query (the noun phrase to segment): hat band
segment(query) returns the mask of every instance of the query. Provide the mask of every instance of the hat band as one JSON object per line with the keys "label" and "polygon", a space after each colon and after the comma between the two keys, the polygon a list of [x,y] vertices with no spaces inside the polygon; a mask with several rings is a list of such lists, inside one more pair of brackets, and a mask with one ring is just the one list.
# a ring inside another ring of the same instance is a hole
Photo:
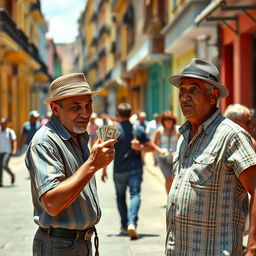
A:
{"label": "hat band", "polygon": [[91,91],[88,84],[84,82],[79,82],[81,83],[77,83],[69,84],[65,86],[58,87],[54,89],[52,89],[51,96],[52,97],[59,97],[66,96],[70,95],[70,96],[78,94],[87,93],[91,93]]}
{"label": "hat band", "polygon": [[216,77],[209,73],[203,70],[199,70],[195,68],[191,67],[187,67],[189,68],[185,68],[182,73],[183,76],[189,75],[193,74],[191,75],[196,75],[201,77],[204,78],[215,81],[215,82],[219,82],[219,81]]}

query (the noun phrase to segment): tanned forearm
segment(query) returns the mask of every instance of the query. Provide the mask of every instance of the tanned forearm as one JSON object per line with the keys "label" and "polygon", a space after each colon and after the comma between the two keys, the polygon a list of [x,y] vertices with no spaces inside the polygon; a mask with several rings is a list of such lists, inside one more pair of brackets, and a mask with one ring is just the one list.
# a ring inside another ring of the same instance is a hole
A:
{"label": "tanned forearm", "polygon": [[53,189],[42,195],[41,199],[48,214],[55,216],[59,214],[63,210],[71,205],[77,198],[82,190],[90,180],[96,171],[95,167],[86,162],[74,173],[74,174],[59,184]]}
{"label": "tanned forearm", "polygon": [[47,213],[53,216],[57,215],[63,210],[70,206],[77,198],[80,194],[80,193],[95,173],[98,170],[108,165],[114,158],[114,144],[117,141],[112,139],[105,142],[100,143],[99,139],[92,147],[91,153],[87,161],[76,170],[73,175],[69,177],[65,180],[61,182],[54,188],[48,191],[41,196],[41,200]]}

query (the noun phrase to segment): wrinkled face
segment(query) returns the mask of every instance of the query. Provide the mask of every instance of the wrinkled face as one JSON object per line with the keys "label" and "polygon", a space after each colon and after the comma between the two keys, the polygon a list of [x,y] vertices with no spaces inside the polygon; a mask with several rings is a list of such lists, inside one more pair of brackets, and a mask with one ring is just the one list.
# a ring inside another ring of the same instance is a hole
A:
{"label": "wrinkled face", "polygon": [[163,119],[163,126],[168,129],[172,129],[174,122],[175,121],[171,118],[167,118]]}
{"label": "wrinkled face", "polygon": [[207,83],[202,80],[193,78],[187,78],[183,77],[181,80],[181,83],[179,87],[179,98],[180,104],[183,114],[189,121],[194,122],[201,122],[206,119],[215,107],[216,105],[219,93],[217,89],[212,89],[213,93],[211,93]]}
{"label": "wrinkled face", "polygon": [[247,131],[250,132],[250,126],[251,118],[250,113],[245,112],[243,115],[242,119],[240,120],[232,120],[239,125]]}
{"label": "wrinkled face", "polygon": [[54,102],[51,103],[51,107],[54,114],[61,123],[71,132],[78,134],[83,133],[86,131],[92,112],[92,102],[91,95],[84,95],[80,96],[76,96],[68,98],[61,100],[61,104],[59,105]]}
{"label": "wrinkled face", "polygon": [[30,118],[30,122],[33,124],[37,122],[38,121],[38,117],[32,116]]}

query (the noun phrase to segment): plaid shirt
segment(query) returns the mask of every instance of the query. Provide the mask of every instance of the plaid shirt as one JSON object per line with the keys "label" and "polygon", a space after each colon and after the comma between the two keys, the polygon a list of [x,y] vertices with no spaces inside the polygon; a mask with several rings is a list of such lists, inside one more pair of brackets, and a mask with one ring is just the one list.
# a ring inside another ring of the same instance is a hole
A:
{"label": "plaid shirt", "polygon": [[74,141],[69,133],[53,115],[48,123],[38,130],[29,146],[26,157],[26,165],[30,173],[31,179],[31,185],[32,197],[34,208],[34,220],[39,226],[48,228],[48,227],[72,229],[82,230],[91,227],[99,222],[101,215],[97,193],[95,177],[91,178],[78,197],[71,205],[62,211],[56,216],[50,216],[45,210],[40,200],[41,195],[57,186],[61,182],[73,174],[87,159],[89,155],[88,142],[89,136],[87,133],[79,134],[82,146],[82,150]]}
{"label": "plaid shirt", "polygon": [[242,237],[244,229],[246,217],[248,213],[248,202],[247,193],[241,184],[238,178],[241,173],[250,166],[256,165],[256,155],[252,147],[251,138],[247,132],[237,125],[228,119],[223,117],[219,111],[216,111],[210,118],[201,125],[197,134],[190,142],[189,140],[190,124],[188,121],[179,129],[182,134],[178,142],[177,151],[174,157],[173,182],[168,198],[167,211],[167,222],[166,255],[185,256],[212,256],[229,255],[238,256],[242,255]]}

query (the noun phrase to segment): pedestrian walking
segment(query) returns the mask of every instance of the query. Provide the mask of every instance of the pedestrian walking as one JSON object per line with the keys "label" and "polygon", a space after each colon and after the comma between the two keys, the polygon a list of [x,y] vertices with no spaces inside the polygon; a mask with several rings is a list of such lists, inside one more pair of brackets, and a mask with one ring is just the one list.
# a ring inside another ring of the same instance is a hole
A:
{"label": "pedestrian walking", "polygon": [[[141,199],[141,187],[143,168],[141,157],[141,152],[149,152],[153,150],[150,140],[141,126],[131,123],[129,120],[132,111],[131,106],[127,103],[118,104],[117,113],[121,122],[116,126],[121,133],[117,143],[115,145],[115,150],[116,154],[113,166],[117,205],[121,220],[121,226],[120,230],[122,234],[128,231],[131,239],[137,239],[138,237],[137,229],[138,215]],[[129,208],[127,207],[126,196],[126,192],[129,187],[130,199]],[[104,168],[102,174],[102,181],[106,182],[107,175],[106,168]]]}
{"label": "pedestrian walking", "polygon": [[172,180],[171,176],[173,164],[173,156],[176,150],[177,142],[180,134],[178,132],[176,124],[177,120],[173,113],[170,111],[166,111],[162,113],[161,118],[161,123],[163,125],[159,127],[156,132],[153,141],[157,146],[156,148],[158,153],[158,164],[161,171],[165,179],[165,186],[167,194],[168,194],[171,186],[171,182]]}
{"label": "pedestrian walking", "polygon": [[0,132],[0,187],[4,186],[3,185],[2,177],[3,175],[3,168],[11,177],[11,183],[12,185],[15,181],[15,175],[12,171],[9,166],[9,161],[12,155],[16,155],[17,149],[17,140],[15,131],[9,127],[8,126],[8,119],[4,117],[2,119],[1,117],[0,127],[1,125]]}
{"label": "pedestrian walking", "polygon": [[101,215],[94,174],[100,169],[108,165],[114,158],[114,143],[117,141],[113,139],[102,143],[98,139],[89,152],[88,146],[89,136],[87,132],[87,128],[92,112],[92,97],[98,93],[91,90],[83,73],[72,73],[58,78],[53,81],[50,87],[50,97],[44,100],[44,103],[49,104],[53,113],[49,121],[37,131],[28,148],[25,160],[31,177],[31,189],[34,208],[34,220],[38,227],[33,243],[33,255],[41,256],[56,255],[83,256],[81,255],[92,256],[92,250],[91,236],[95,233],[94,243],[95,245],[95,255],[99,255],[98,248],[98,239],[95,226],[100,220]]}
{"label": "pedestrian walking", "polygon": [[166,255],[193,255],[197,256],[242,255],[242,238],[244,230],[246,217],[248,213],[248,200],[247,191],[251,194],[250,211],[250,221],[249,236],[246,256],[254,255],[256,250],[256,222],[254,217],[256,212],[255,188],[256,184],[256,157],[249,134],[238,125],[223,116],[218,108],[218,101],[228,95],[228,89],[219,82],[219,71],[212,63],[199,59],[192,59],[189,65],[183,70],[181,75],[172,75],[168,81],[179,89],[179,100],[182,112],[188,121],[183,124],[179,130],[181,134],[178,144],[176,153],[173,158],[174,167],[172,174],[173,181],[168,199],[167,216]]}
{"label": "pedestrian walking", "polygon": [[96,141],[97,140],[97,136],[96,132],[98,129],[99,128],[95,121],[97,119],[97,115],[96,113],[92,113],[91,118],[90,116],[90,121],[87,128],[88,132],[90,136],[89,145],[90,143],[90,149]]}
{"label": "pedestrian walking", "polygon": [[41,124],[39,120],[39,115],[38,111],[34,110],[33,110],[29,112],[29,120],[27,121],[22,125],[22,129],[20,137],[18,143],[18,148],[20,153],[21,153],[25,152],[29,144],[37,130],[41,127]]}
{"label": "pedestrian walking", "polygon": [[[154,113],[153,116],[153,120],[149,121],[146,126],[146,133],[148,137],[149,137],[152,142],[154,140],[155,134],[157,130],[161,125],[161,115],[158,113]],[[153,155],[154,165],[157,166],[157,157],[158,159],[157,152],[155,151],[152,152]]]}

